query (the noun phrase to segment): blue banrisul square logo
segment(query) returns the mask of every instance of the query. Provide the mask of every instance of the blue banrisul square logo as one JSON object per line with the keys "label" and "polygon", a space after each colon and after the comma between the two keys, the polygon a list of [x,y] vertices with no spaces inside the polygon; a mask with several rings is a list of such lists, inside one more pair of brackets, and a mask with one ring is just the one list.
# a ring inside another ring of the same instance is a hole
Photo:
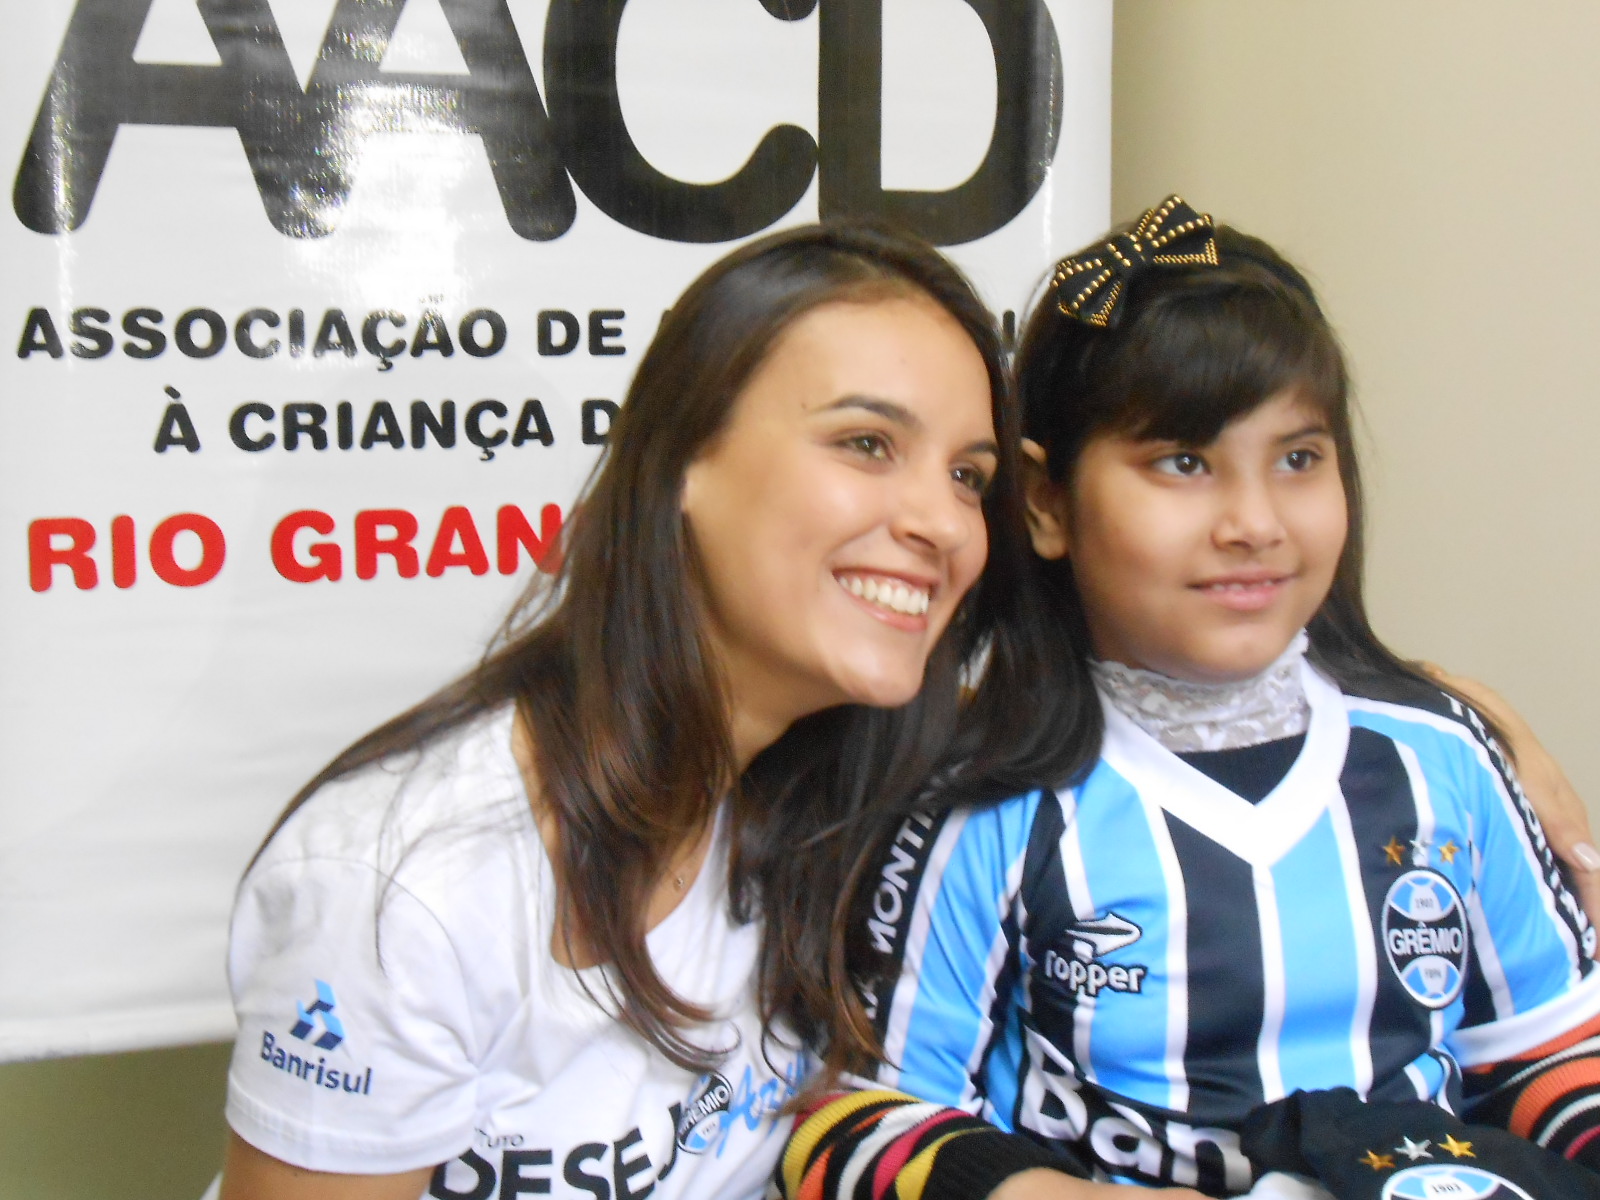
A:
{"label": "blue banrisul square logo", "polygon": [[[332,988],[323,980],[315,980],[317,999],[308,1006],[296,1003],[298,1019],[289,1032],[294,1037],[303,1041],[312,1040],[312,1044],[322,1050],[332,1050],[344,1040],[345,1033],[341,1021],[332,1014],[337,1002]],[[319,1021],[324,1031],[313,1040],[309,1037]]]}
{"label": "blue banrisul square logo", "polygon": [[[324,1056],[312,1057],[308,1051],[296,1053],[269,1030],[263,1030],[259,1057],[270,1066],[314,1086],[358,1096],[371,1095],[374,1068],[350,1065],[346,1057],[331,1067]],[[346,1040],[343,1022],[333,1013],[337,1002],[333,989],[324,981],[315,979],[316,999],[309,1004],[294,1003],[299,1017],[288,1032],[292,1037],[324,1051],[332,1051]]]}

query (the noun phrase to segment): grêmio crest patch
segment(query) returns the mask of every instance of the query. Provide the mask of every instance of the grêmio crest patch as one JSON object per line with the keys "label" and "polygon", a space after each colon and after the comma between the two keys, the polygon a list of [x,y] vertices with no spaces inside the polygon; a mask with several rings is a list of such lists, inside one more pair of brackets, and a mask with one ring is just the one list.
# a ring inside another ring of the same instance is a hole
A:
{"label": "gr\u00eamio crest patch", "polygon": [[1439,1164],[1411,1167],[1400,1171],[1386,1182],[1380,1200],[1534,1200],[1527,1191],[1487,1170],[1458,1164]]}
{"label": "gr\u00eamio crest patch", "polygon": [[1451,882],[1439,872],[1418,867],[1402,874],[1390,888],[1384,902],[1382,936],[1389,964],[1403,987],[1417,1002],[1432,1010],[1447,1007],[1461,993],[1467,964],[1468,934],[1465,906]]}

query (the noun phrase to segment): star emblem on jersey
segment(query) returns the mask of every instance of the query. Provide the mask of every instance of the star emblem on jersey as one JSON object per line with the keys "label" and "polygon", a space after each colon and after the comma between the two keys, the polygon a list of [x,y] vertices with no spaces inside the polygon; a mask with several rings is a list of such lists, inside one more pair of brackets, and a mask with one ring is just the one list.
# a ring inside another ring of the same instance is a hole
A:
{"label": "star emblem on jersey", "polygon": [[1395,1163],[1393,1157],[1389,1155],[1381,1155],[1369,1149],[1366,1154],[1359,1161],[1376,1171],[1394,1168]]}
{"label": "star emblem on jersey", "polygon": [[1444,845],[1439,848],[1439,854],[1441,859],[1447,864],[1453,863],[1455,856],[1461,851],[1461,847],[1457,846],[1453,840],[1448,840]]}
{"label": "star emblem on jersey", "polygon": [[1394,1152],[1398,1155],[1404,1155],[1409,1161],[1414,1162],[1423,1158],[1433,1158],[1432,1152],[1428,1149],[1432,1143],[1428,1140],[1417,1142],[1403,1135],[1402,1144],[1394,1148]]}
{"label": "star emblem on jersey", "polygon": [[1473,1143],[1469,1141],[1459,1141],[1451,1135],[1447,1135],[1445,1139],[1440,1143],[1441,1148],[1456,1158],[1469,1157],[1476,1157],[1472,1150]]}
{"label": "star emblem on jersey", "polygon": [[1387,861],[1394,865],[1404,865],[1404,845],[1392,836],[1390,840],[1383,848]]}
{"label": "star emblem on jersey", "polygon": [[1445,1008],[1459,996],[1466,973],[1468,946],[1466,909],[1452,883],[1441,873],[1427,868],[1415,868],[1402,874],[1390,887],[1383,906],[1382,938],[1390,967],[1406,992],[1424,1007],[1435,1010]]}

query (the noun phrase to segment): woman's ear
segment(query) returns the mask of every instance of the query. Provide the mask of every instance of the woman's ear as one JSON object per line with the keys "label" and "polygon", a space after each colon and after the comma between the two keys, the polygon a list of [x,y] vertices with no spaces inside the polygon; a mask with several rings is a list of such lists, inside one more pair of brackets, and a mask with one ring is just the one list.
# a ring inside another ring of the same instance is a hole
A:
{"label": "woman's ear", "polygon": [[679,502],[680,514],[687,519],[698,505],[703,473],[701,466],[704,460],[704,455],[697,455],[685,467],[679,488]]}
{"label": "woman's ear", "polygon": [[1067,507],[1066,485],[1049,479],[1046,451],[1037,443],[1027,438],[1022,440],[1024,484],[1028,524],[1033,548],[1040,557],[1049,560],[1057,560],[1068,556],[1070,546],[1066,517]]}

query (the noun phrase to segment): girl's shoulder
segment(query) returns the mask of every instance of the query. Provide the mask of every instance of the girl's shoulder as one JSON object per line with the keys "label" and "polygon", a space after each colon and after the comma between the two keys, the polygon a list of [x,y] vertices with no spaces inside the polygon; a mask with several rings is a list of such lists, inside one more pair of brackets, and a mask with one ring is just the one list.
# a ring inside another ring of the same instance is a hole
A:
{"label": "girl's shoulder", "polygon": [[1466,722],[1469,709],[1429,679],[1398,672],[1342,672],[1335,678],[1319,666],[1318,672],[1333,682],[1354,708],[1368,705],[1389,707],[1399,710],[1414,709],[1420,720],[1429,717],[1457,722]]}
{"label": "girl's shoulder", "polygon": [[1389,674],[1338,681],[1353,728],[1365,729],[1411,748],[1418,756],[1419,765],[1425,770],[1478,770],[1503,779],[1513,774],[1509,760],[1478,711],[1429,680]]}
{"label": "girl's shoulder", "polygon": [[1048,789],[1037,789],[987,803],[915,810],[900,826],[880,867],[877,906],[899,911],[900,901],[919,891],[936,891],[950,879],[961,880],[963,886],[1003,890],[1017,886],[1021,864],[1052,846],[1062,831],[1062,810],[1055,793]]}

